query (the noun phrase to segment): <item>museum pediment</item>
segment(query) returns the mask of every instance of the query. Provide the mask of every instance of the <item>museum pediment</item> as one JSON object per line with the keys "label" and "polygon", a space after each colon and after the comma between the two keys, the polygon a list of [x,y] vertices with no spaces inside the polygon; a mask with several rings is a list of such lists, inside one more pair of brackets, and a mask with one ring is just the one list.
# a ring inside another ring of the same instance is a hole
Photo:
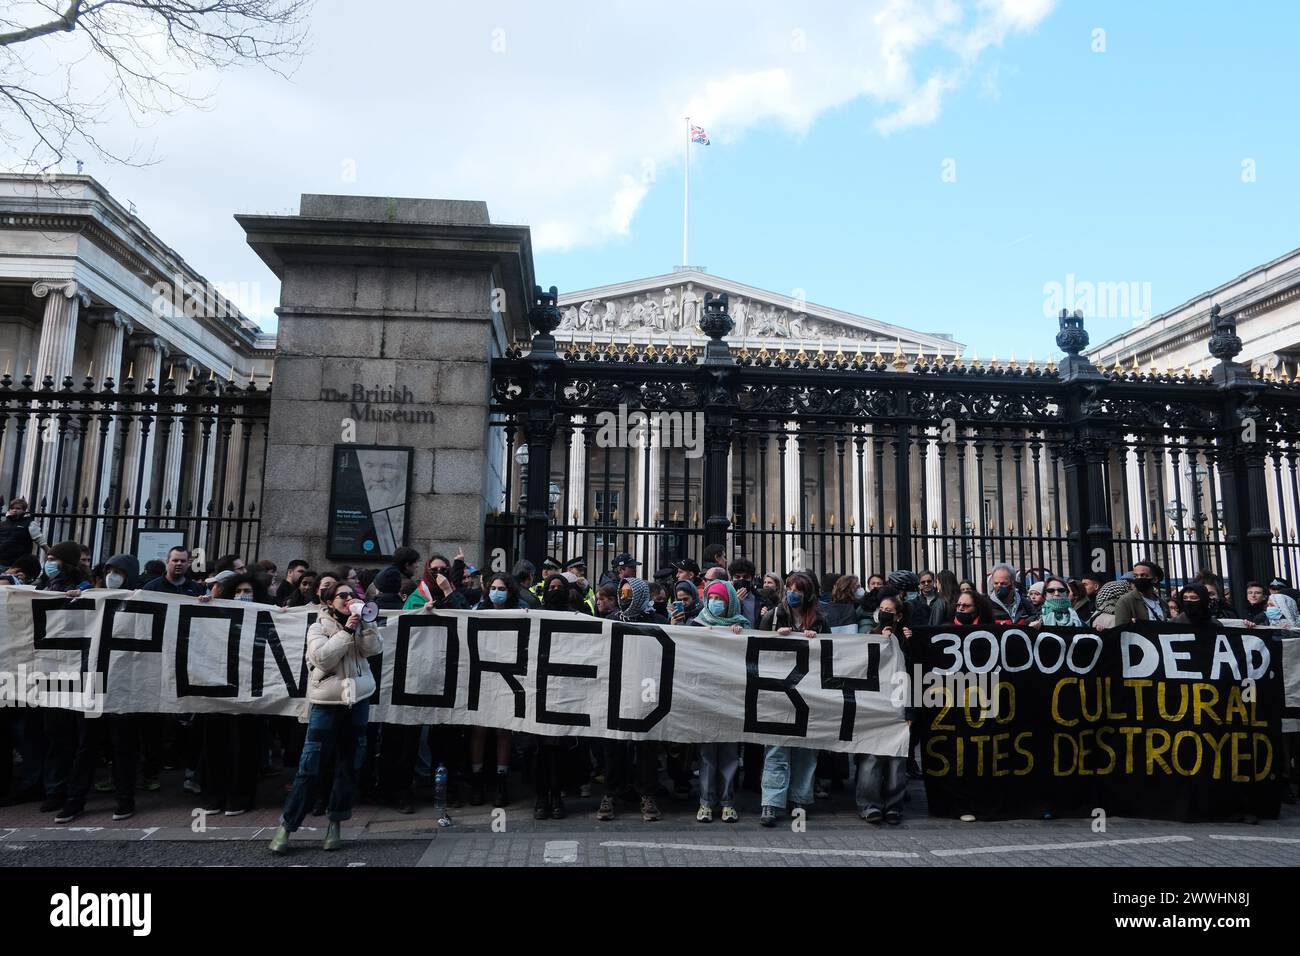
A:
{"label": "museum pediment", "polygon": [[950,350],[960,347],[950,339],[905,329],[817,305],[794,296],[783,296],[698,272],[689,272],[592,289],[558,297],[564,319],[555,334],[574,338],[630,336],[676,338],[702,336],[698,329],[706,293],[727,293],[730,313],[736,325],[728,340],[761,338],[815,341],[892,342],[912,343]]}

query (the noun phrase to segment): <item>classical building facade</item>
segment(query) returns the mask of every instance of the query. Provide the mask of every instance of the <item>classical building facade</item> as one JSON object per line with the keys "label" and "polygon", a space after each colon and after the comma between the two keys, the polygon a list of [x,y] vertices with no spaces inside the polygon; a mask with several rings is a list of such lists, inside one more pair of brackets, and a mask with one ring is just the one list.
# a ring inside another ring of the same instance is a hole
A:
{"label": "classical building facade", "polygon": [[[6,393],[54,391],[47,402],[19,403],[30,415],[6,400],[0,434],[0,499],[25,496],[52,536],[79,534],[85,524],[99,550],[132,544],[132,529],[120,520],[110,543],[103,522],[83,520],[98,515],[176,515],[226,511],[225,502],[256,500],[258,477],[245,467],[255,450],[245,456],[244,422],[233,422],[225,435],[217,405],[212,402],[206,425],[196,401],[225,394],[228,386],[269,385],[275,342],[91,176],[0,175],[0,360]],[[163,394],[175,396],[169,403],[147,401]]]}
{"label": "classical building facade", "polygon": [[[1213,314],[1232,319],[1242,349],[1236,358],[1262,382],[1290,383],[1300,379],[1300,248],[1250,270],[1091,348],[1086,354],[1097,366],[1119,375],[1199,374],[1212,361],[1206,345]],[[1194,453],[1171,457],[1146,456],[1145,460],[1130,452],[1116,481],[1125,483],[1132,500],[1149,499],[1149,524],[1163,524],[1171,537],[1198,528],[1208,528],[1212,538],[1221,534],[1224,502],[1219,490],[1213,461]],[[1276,567],[1294,579],[1300,572],[1297,532],[1300,528],[1300,486],[1295,449],[1268,442],[1265,452],[1269,478],[1266,488]]]}

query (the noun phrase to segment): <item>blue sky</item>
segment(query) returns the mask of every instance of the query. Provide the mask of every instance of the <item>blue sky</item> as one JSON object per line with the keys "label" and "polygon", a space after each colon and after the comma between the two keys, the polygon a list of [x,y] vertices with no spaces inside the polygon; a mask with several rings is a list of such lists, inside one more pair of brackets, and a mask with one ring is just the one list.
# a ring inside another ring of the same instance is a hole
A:
{"label": "blue sky", "polygon": [[[716,274],[784,293],[802,287],[810,300],[926,331],[947,332],[987,355],[1055,354],[1055,323],[1044,317],[1045,282],[1138,282],[1130,315],[1087,319],[1094,345],[1139,320],[1146,288],[1154,315],[1300,245],[1300,139],[1295,124],[1300,65],[1294,46],[1300,7],[1272,4],[1109,3],[1061,4],[1033,29],[986,53],[971,80],[946,96],[938,119],[883,136],[871,127],[881,109],[866,99],[824,113],[802,137],[770,122],[746,131],[730,142],[691,147],[691,259]],[[538,279],[563,288],[581,288],[667,271],[681,259],[681,164],[660,172],[625,235],[592,247],[538,253]],[[1105,52],[1092,53],[1094,27],[1105,29]],[[956,182],[941,182],[942,163],[955,159]],[[1243,160],[1255,161],[1255,182],[1242,182]]]}
{"label": "blue sky", "polygon": [[[136,117],[109,108],[96,135],[119,153],[138,148],[157,162],[144,168],[113,165],[84,150],[89,172],[255,320],[273,328],[279,285],[246,243],[235,213],[296,213],[300,192],[487,200],[493,220],[531,226],[539,281],[572,290],[668,272],[680,260],[683,115],[708,129],[713,145],[692,148],[692,261],[720,276],[925,331],[948,333],[984,355],[1045,357],[1055,350],[1046,285],[1132,284],[1126,309],[1084,308],[1094,344],[1300,245],[1300,138],[1296,130],[1300,5],[1275,3],[1091,2],[1059,0],[863,0],[849,4],[798,4],[785,0],[567,0],[562,8],[519,0],[368,1],[365,19],[348,0],[318,0],[311,13],[308,51],[287,78],[256,68],[188,76],[207,107]],[[76,32],[39,40],[49,62],[76,62],[74,94],[95,95],[105,84]],[[0,137],[0,165],[14,162]]]}

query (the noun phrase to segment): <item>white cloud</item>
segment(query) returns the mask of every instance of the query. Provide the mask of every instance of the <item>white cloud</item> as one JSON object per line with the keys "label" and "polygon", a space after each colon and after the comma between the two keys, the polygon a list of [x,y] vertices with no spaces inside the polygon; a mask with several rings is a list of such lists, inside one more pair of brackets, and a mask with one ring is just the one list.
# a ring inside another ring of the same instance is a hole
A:
{"label": "white cloud", "polygon": [[[567,0],[565,4],[372,1],[363,6],[320,0],[312,19],[311,53],[290,81],[256,70],[224,75],[209,111],[186,111],[161,119],[142,135],[163,162],[147,170],[87,168],[140,208],[146,222],[183,254],[225,281],[244,281],[254,267],[230,214],[293,208],[301,191],[487,199],[494,221],[530,223],[539,250],[603,242],[627,234],[643,201],[666,170],[680,165],[687,112],[719,145],[734,141],[759,124],[776,123],[800,136],[826,111],[864,97],[878,106],[877,131],[890,134],[940,117],[945,95],[969,80],[981,54],[1013,33],[1030,30],[1049,13],[1055,0],[879,0],[861,5],[794,5],[776,0],[698,3]],[[115,143],[129,142],[139,131],[125,121],[110,132]],[[340,173],[355,166],[355,179]]]}

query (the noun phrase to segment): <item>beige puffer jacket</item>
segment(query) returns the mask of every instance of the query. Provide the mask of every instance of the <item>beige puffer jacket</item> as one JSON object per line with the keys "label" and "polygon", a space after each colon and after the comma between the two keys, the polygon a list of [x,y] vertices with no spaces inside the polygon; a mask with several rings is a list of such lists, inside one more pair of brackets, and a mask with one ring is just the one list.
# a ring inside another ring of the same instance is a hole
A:
{"label": "beige puffer jacket", "polygon": [[348,705],[368,699],[377,687],[367,658],[382,652],[383,641],[373,623],[361,623],[356,636],[348,631],[326,610],[309,628],[307,639],[307,658],[309,665],[307,697],[312,705]]}

